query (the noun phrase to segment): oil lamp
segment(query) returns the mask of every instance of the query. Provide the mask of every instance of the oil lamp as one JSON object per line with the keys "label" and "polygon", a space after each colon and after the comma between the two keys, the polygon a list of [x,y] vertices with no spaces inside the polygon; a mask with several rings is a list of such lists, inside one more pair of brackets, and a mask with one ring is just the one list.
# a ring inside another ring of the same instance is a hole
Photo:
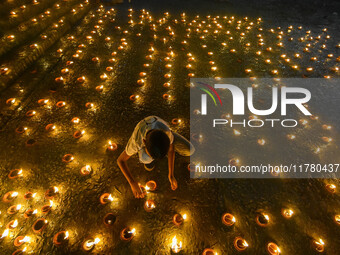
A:
{"label": "oil lamp", "polygon": [[96,86],[95,90],[96,88],[96,91],[101,92],[103,91],[104,87],[103,85],[98,85],[100,86]]}
{"label": "oil lamp", "polygon": [[181,240],[179,243],[176,236],[174,236],[172,240],[171,247],[171,249],[173,253],[179,253],[182,249],[182,244]]}
{"label": "oil lamp", "polygon": [[264,227],[265,227],[269,224],[270,220],[269,216],[267,214],[263,213],[258,213],[256,217],[256,222],[259,226]]}
{"label": "oil lamp", "polygon": [[131,229],[128,227],[126,228],[125,228],[120,232],[120,236],[121,240],[125,241],[129,241],[132,240],[135,235],[136,231],[136,229],[135,228]]}
{"label": "oil lamp", "polygon": [[38,210],[37,212],[37,209],[34,210],[30,209],[26,211],[25,210],[24,216],[26,219],[29,218],[34,215],[37,214]]}
{"label": "oil lamp", "polygon": [[55,186],[53,187],[52,187],[46,190],[45,195],[45,196],[47,199],[51,199],[55,197],[55,196],[59,194],[59,189]]}
{"label": "oil lamp", "polygon": [[114,143],[110,140],[109,139],[108,144],[107,150],[111,151],[115,151],[118,147],[119,146],[115,143]]}
{"label": "oil lamp", "polygon": [[7,229],[11,229],[9,230],[16,228],[18,225],[18,220],[15,219],[15,220],[10,221],[7,226]]}
{"label": "oil lamp", "polygon": [[88,252],[92,250],[96,245],[97,244],[100,242],[100,238],[94,238],[96,239],[91,239],[87,240],[83,243],[82,247],[84,251],[88,251]]}
{"label": "oil lamp", "polygon": [[18,192],[13,191],[9,191],[11,192],[8,192],[4,195],[3,200],[5,203],[9,203],[13,201],[18,195]]}
{"label": "oil lamp", "polygon": [[229,213],[226,213],[222,215],[222,223],[226,225],[227,226],[231,226],[235,224],[236,220],[236,219],[233,215]]}
{"label": "oil lamp", "polygon": [[46,124],[45,130],[49,132],[51,132],[55,130],[56,128],[57,127],[53,124],[48,124],[47,126]]}
{"label": "oil lamp", "polygon": [[330,143],[333,139],[330,137],[324,137],[326,136],[322,137],[322,140],[327,143]]}
{"label": "oil lamp", "polygon": [[162,95],[163,99],[167,100],[171,98],[171,95],[170,95],[166,93],[164,95],[163,93],[163,97]]}
{"label": "oil lamp", "polygon": [[38,104],[42,106],[46,105],[49,101],[48,99],[39,99],[38,102]]}
{"label": "oil lamp", "polygon": [[67,231],[61,231],[57,233],[53,238],[53,244],[58,247],[63,245],[67,243],[69,239],[69,232]]}
{"label": "oil lamp", "polygon": [[44,205],[41,210],[42,213],[46,214],[50,212],[52,208],[53,204],[53,202],[51,199],[50,202],[48,205]]}
{"label": "oil lamp", "polygon": [[81,138],[85,133],[85,130],[80,131],[78,130],[74,132],[73,137],[77,139]]}
{"label": "oil lamp", "polygon": [[205,250],[204,248],[202,255],[218,255],[218,253],[214,251],[214,250],[210,248],[206,248]]}
{"label": "oil lamp", "polygon": [[72,162],[74,160],[74,156],[71,154],[65,154],[62,159],[63,162],[68,163]]}
{"label": "oil lamp", "polygon": [[100,74],[100,79],[105,80],[108,78],[107,74],[105,73],[101,75]]}
{"label": "oil lamp", "polygon": [[336,223],[336,224],[340,225],[340,215],[336,215],[335,214],[334,219]]}
{"label": "oil lamp", "polygon": [[92,173],[92,167],[89,165],[85,165],[87,166],[82,167],[80,171],[81,175],[88,175]]}
{"label": "oil lamp", "polygon": [[24,195],[24,198],[27,200],[34,198],[36,195],[36,193],[28,192],[27,191]]}
{"label": "oil lamp", "polygon": [[106,214],[103,220],[104,224],[107,226],[112,226],[116,221],[116,217],[113,213],[109,213],[107,214]]}
{"label": "oil lamp", "polygon": [[8,208],[7,213],[11,215],[17,213],[21,208],[22,207],[21,204],[17,204],[19,205],[14,205]]}
{"label": "oil lamp", "polygon": [[66,102],[64,101],[60,101],[56,103],[56,106],[59,108],[61,108],[65,106],[66,104]]}
{"label": "oil lamp", "polygon": [[80,120],[78,117],[74,117],[74,119],[73,117],[71,121],[76,124],[77,124],[81,121]]}
{"label": "oil lamp", "polygon": [[237,158],[233,158],[229,160],[229,165],[234,166],[238,166],[240,162],[241,161]]}
{"label": "oil lamp", "polygon": [[281,212],[282,216],[287,219],[289,219],[293,216],[294,212],[292,209],[291,209],[285,208],[287,209],[282,209]]}
{"label": "oil lamp", "polygon": [[235,247],[237,251],[243,251],[247,249],[249,245],[248,244],[245,239],[244,239],[241,237],[236,237],[234,240],[234,247]]}
{"label": "oil lamp", "polygon": [[28,236],[19,236],[15,239],[14,244],[14,245],[18,247],[19,246],[20,246],[25,243],[29,243],[30,241],[30,237]]}
{"label": "oil lamp", "polygon": [[327,191],[329,191],[331,193],[335,193],[336,191],[336,185],[332,184],[327,184],[326,187]]}
{"label": "oil lamp", "polygon": [[32,117],[36,115],[36,111],[32,110],[30,110],[26,112],[26,116],[28,117]]}
{"label": "oil lamp", "polygon": [[9,179],[15,179],[19,177],[22,177],[23,175],[23,170],[21,169],[13,169],[13,171],[12,169],[8,175]]}
{"label": "oil lamp", "polygon": [[144,207],[145,211],[150,212],[156,207],[155,201],[153,200],[146,200],[144,204]]}
{"label": "oil lamp", "polygon": [[281,251],[277,244],[276,244],[272,242],[271,242],[267,244],[267,250],[270,255],[277,255],[281,254]]}
{"label": "oil lamp", "polygon": [[312,241],[312,245],[315,250],[320,253],[322,253],[324,250],[325,243],[324,242],[320,237],[319,240],[314,240]]}
{"label": "oil lamp", "polygon": [[84,83],[86,79],[85,76],[82,76],[77,78],[77,82],[82,83]]}
{"label": "oil lamp", "polygon": [[181,225],[187,218],[187,214],[182,214],[184,215],[179,214],[175,214],[173,217],[173,223],[177,226]]}
{"label": "oil lamp", "polygon": [[101,195],[100,199],[100,203],[102,204],[106,204],[112,202],[114,199],[110,193],[105,193]]}
{"label": "oil lamp", "polygon": [[33,232],[37,234],[42,232],[46,227],[48,222],[46,219],[42,218],[36,220],[32,227]]}
{"label": "oil lamp", "polygon": [[263,139],[258,139],[257,143],[262,146],[265,145],[266,141]]}
{"label": "oil lamp", "polygon": [[151,180],[147,182],[145,188],[146,191],[155,191],[157,187],[157,185],[155,181]]}

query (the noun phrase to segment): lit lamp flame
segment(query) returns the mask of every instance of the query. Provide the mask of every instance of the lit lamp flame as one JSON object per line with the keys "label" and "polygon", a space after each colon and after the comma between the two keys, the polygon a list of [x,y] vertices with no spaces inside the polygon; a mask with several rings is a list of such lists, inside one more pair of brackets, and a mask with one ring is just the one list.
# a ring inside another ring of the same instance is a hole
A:
{"label": "lit lamp flame", "polygon": [[68,239],[69,235],[69,232],[67,230],[65,233],[65,237],[64,238],[65,240]]}
{"label": "lit lamp flame", "polygon": [[18,220],[15,220],[11,225],[12,228],[16,228],[18,225]]}
{"label": "lit lamp flame", "polygon": [[179,244],[176,236],[174,236],[174,238],[172,240],[171,248],[174,253],[177,253],[181,251],[182,247],[182,243],[180,240]]}
{"label": "lit lamp flame", "polygon": [[1,237],[0,238],[1,239],[2,239],[7,236],[8,236],[9,232],[9,229],[6,229],[3,233]]}

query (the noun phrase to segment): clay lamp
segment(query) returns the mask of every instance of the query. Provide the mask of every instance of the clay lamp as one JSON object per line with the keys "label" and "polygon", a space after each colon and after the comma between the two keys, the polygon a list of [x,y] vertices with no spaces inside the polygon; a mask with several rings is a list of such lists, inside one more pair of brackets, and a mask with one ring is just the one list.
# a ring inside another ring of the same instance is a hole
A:
{"label": "clay lamp", "polygon": [[41,212],[44,214],[48,214],[51,210],[53,205],[53,201],[51,200],[50,199],[50,204],[46,205],[45,205],[41,208]]}
{"label": "clay lamp", "polygon": [[16,101],[16,99],[14,98],[10,98],[6,100],[6,104],[9,105],[14,105]]}
{"label": "clay lamp", "polygon": [[62,231],[58,232],[58,233],[54,235],[53,239],[53,243],[54,245],[59,247],[60,246],[64,245],[68,242],[69,238],[69,232],[67,231]]}
{"label": "clay lamp", "polygon": [[171,120],[173,121],[171,121],[173,125],[177,125],[181,123],[181,119],[175,118],[173,119]]}
{"label": "clay lamp", "polygon": [[90,102],[87,102],[85,105],[86,108],[89,109],[93,109],[94,108],[94,104]]}
{"label": "clay lamp", "polygon": [[177,226],[181,225],[187,218],[187,215],[186,214],[180,215],[182,214],[175,214],[173,217],[173,223]]}
{"label": "clay lamp", "polygon": [[36,193],[28,192],[26,192],[24,196],[24,199],[28,200],[34,198],[36,195]]}
{"label": "clay lamp", "polygon": [[340,225],[340,215],[335,215],[334,218],[335,223],[336,221],[336,224]]}
{"label": "clay lamp", "polygon": [[49,100],[47,99],[39,99],[38,102],[39,105],[43,106],[47,104]]}
{"label": "clay lamp", "polygon": [[15,129],[16,133],[21,134],[25,133],[25,132],[27,129],[27,127],[23,127],[21,126],[17,128],[16,127],[16,131]]}
{"label": "clay lamp", "polygon": [[92,167],[89,165],[85,165],[87,166],[82,167],[80,171],[81,175],[85,175],[84,176],[88,175],[92,173]]}
{"label": "clay lamp", "polygon": [[167,100],[171,98],[171,95],[170,95],[166,93],[164,95],[163,93],[163,97],[162,95],[163,99]]}
{"label": "clay lamp", "polygon": [[101,75],[100,74],[100,79],[105,80],[108,78],[107,74],[105,73]]}
{"label": "clay lamp", "polygon": [[281,251],[277,244],[276,244],[272,242],[271,242],[267,244],[267,250],[270,255],[277,255],[281,254]]}
{"label": "clay lamp", "polygon": [[231,226],[235,224],[236,220],[236,219],[233,215],[229,213],[225,213],[224,215],[223,213],[222,219],[222,223],[227,226]]}
{"label": "clay lamp", "polygon": [[167,79],[171,78],[171,74],[169,73],[168,73],[164,75],[164,78],[168,78]]}
{"label": "clay lamp", "polygon": [[326,187],[327,191],[329,191],[331,193],[335,193],[336,191],[336,185],[332,184],[327,184]]}
{"label": "clay lamp", "polygon": [[155,181],[151,180],[147,182],[145,186],[146,191],[155,191],[157,189],[157,185]]}
{"label": "clay lamp", "polygon": [[139,79],[138,81],[137,79],[137,84],[140,85],[144,85],[145,81],[144,79]]}
{"label": "clay lamp", "polygon": [[33,232],[37,234],[38,233],[40,233],[46,228],[48,221],[43,218],[41,218],[36,220],[32,227]]}
{"label": "clay lamp", "polygon": [[153,200],[146,200],[144,204],[144,208],[146,212],[151,212],[156,206],[155,201]]}
{"label": "clay lamp", "polygon": [[281,212],[282,216],[287,219],[289,219],[293,216],[294,212],[292,209],[291,209],[285,208],[287,209],[282,209]]}
{"label": "clay lamp", "polygon": [[23,170],[21,169],[14,169],[13,171],[12,169],[8,175],[8,178],[11,179],[15,179],[19,177],[22,177],[23,175]]}
{"label": "clay lamp", "polygon": [[77,78],[77,82],[82,83],[84,83],[86,79],[85,76],[82,76]]}
{"label": "clay lamp", "polygon": [[2,67],[1,69],[0,67],[0,74],[8,74],[6,73],[10,70],[6,67]]}
{"label": "clay lamp", "polygon": [[128,227],[126,228],[125,228],[120,232],[120,236],[121,240],[125,241],[129,241],[132,240],[135,235],[136,230],[134,229],[136,228],[131,229]]}
{"label": "clay lamp", "polygon": [[22,207],[21,204],[17,204],[19,205],[14,205],[8,208],[7,213],[11,215],[16,214],[21,208]]}
{"label": "clay lamp", "polygon": [[325,245],[324,241],[320,238],[319,240],[313,240],[312,242],[312,246],[317,252],[322,253],[324,251],[324,247]]}
{"label": "clay lamp", "polygon": [[26,112],[26,116],[28,117],[32,117],[36,115],[36,111],[32,110],[30,110]]}
{"label": "clay lamp", "polygon": [[18,195],[18,192],[13,191],[9,191],[11,192],[8,192],[4,195],[3,200],[5,203],[9,203],[13,201]]}
{"label": "clay lamp", "polygon": [[36,214],[37,214],[37,209],[34,210],[30,209],[28,210],[24,213],[24,217],[27,219]]}
{"label": "clay lamp", "polygon": [[114,70],[115,69],[111,66],[107,66],[109,67],[106,67],[106,71],[110,72]]}
{"label": "clay lamp", "polygon": [[100,203],[102,204],[106,204],[112,202],[114,200],[111,194],[107,193],[105,193],[101,195],[100,199]]}
{"label": "clay lamp", "polygon": [[97,57],[93,57],[92,60],[93,62],[97,63],[101,60]]}
{"label": "clay lamp", "polygon": [[93,250],[96,245],[97,244],[101,241],[100,240],[99,238],[94,238],[96,239],[91,239],[87,240],[83,243],[82,247],[84,251],[89,252]]}
{"label": "clay lamp", "polygon": [[256,217],[256,222],[259,226],[264,227],[265,227],[269,224],[270,220],[269,216],[267,214],[263,213],[258,213]]}
{"label": "clay lamp", "polygon": [[262,146],[265,145],[266,141],[263,139],[258,139],[257,143]]}
{"label": "clay lamp", "polygon": [[72,118],[71,122],[75,123],[73,124],[78,124],[80,121],[81,120],[77,117],[73,117],[75,118]]}
{"label": "clay lamp", "polygon": [[63,53],[63,49],[59,48],[57,51],[57,53]]}
{"label": "clay lamp", "polygon": [[30,241],[30,237],[26,236],[19,236],[14,240],[14,244],[16,247],[20,246],[25,243],[29,243]]}
{"label": "clay lamp", "polygon": [[168,82],[165,82],[163,85],[163,87],[168,88],[172,85]]}
{"label": "clay lamp", "polygon": [[233,158],[229,160],[229,165],[234,166],[238,166],[240,162],[241,161],[237,158]]}
{"label": "clay lamp", "polygon": [[143,195],[146,195],[147,193],[147,191],[145,187],[139,183],[138,184],[140,189]]}
{"label": "clay lamp", "polygon": [[47,132],[51,132],[55,130],[56,128],[57,127],[53,124],[49,124],[47,125],[46,125],[45,129]]}
{"label": "clay lamp", "polygon": [[56,103],[56,106],[59,108],[61,108],[65,106],[66,104],[66,102],[64,101],[60,101]]}
{"label": "clay lamp", "polygon": [[59,189],[55,186],[53,187],[52,187],[47,190],[46,189],[45,196],[48,199],[52,199],[57,195],[59,194]]}
{"label": "clay lamp", "polygon": [[26,146],[30,146],[29,147],[34,145],[35,143],[36,145],[36,140],[32,139],[28,139],[26,142]]}
{"label": "clay lamp", "polygon": [[73,65],[74,62],[72,61],[68,61],[67,60],[66,65],[69,66]]}
{"label": "clay lamp", "polygon": [[100,86],[96,86],[95,90],[96,88],[96,91],[101,92],[103,91],[104,87],[103,85],[98,85]]}
{"label": "clay lamp", "polygon": [[103,220],[104,224],[107,226],[112,226],[116,221],[116,217],[113,213],[109,213],[107,214],[106,214]]}
{"label": "clay lamp", "polygon": [[109,60],[110,63],[115,63],[116,61],[116,59],[114,58],[112,58],[110,59]]}
{"label": "clay lamp", "polygon": [[118,147],[118,145],[117,144],[112,142],[112,140],[111,142],[109,139],[108,144],[107,150],[111,151],[115,151]]}
{"label": "clay lamp", "polygon": [[73,137],[77,139],[81,138],[83,135],[84,133],[85,135],[85,130],[80,131],[78,130],[74,132]]}
{"label": "clay lamp", "polygon": [[18,225],[18,220],[14,220],[10,221],[7,225],[6,228],[12,230],[10,229],[15,229]]}
{"label": "clay lamp", "polygon": [[172,240],[171,247],[171,251],[174,253],[179,253],[182,249],[182,243],[180,240],[179,243],[176,236],[174,236],[174,238]]}
{"label": "clay lamp", "polygon": [[249,245],[248,244],[245,239],[244,239],[241,237],[236,237],[234,240],[234,247],[235,247],[237,251],[242,251],[246,250]]}
{"label": "clay lamp", "polygon": [[62,159],[63,162],[68,163],[72,162],[74,159],[73,155],[71,154],[65,154]]}
{"label": "clay lamp", "polygon": [[8,40],[12,41],[16,38],[15,37],[14,35],[11,35],[7,36],[7,38]]}
{"label": "clay lamp", "polygon": [[207,248],[203,250],[202,255],[217,255],[216,251],[215,253],[214,250],[210,248]]}
{"label": "clay lamp", "polygon": [[63,68],[61,71],[62,74],[66,74],[69,73],[69,69],[67,68]]}
{"label": "clay lamp", "polygon": [[63,83],[64,81],[63,77],[61,76],[56,78],[55,77],[55,82],[59,83]]}
{"label": "clay lamp", "polygon": [[22,248],[24,249],[19,249],[13,252],[12,255],[21,255],[25,253],[26,253],[27,247]]}
{"label": "clay lamp", "polygon": [[135,101],[139,99],[139,95],[132,95],[128,98],[132,101]]}

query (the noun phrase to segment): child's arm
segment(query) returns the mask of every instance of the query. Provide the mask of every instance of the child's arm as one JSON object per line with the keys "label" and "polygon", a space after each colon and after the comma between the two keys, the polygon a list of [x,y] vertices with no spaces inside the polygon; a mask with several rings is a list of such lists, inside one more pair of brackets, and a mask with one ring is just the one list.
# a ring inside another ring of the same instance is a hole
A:
{"label": "child's arm", "polygon": [[172,143],[169,148],[168,155],[168,163],[169,173],[168,177],[171,184],[172,191],[177,189],[177,182],[174,176],[174,167],[175,153],[174,146]]}
{"label": "child's arm", "polygon": [[133,193],[136,198],[143,198],[144,196],[138,184],[134,179],[128,167],[127,162],[127,161],[130,157],[124,150],[120,155],[117,160],[117,163],[122,172],[129,183],[131,187]]}

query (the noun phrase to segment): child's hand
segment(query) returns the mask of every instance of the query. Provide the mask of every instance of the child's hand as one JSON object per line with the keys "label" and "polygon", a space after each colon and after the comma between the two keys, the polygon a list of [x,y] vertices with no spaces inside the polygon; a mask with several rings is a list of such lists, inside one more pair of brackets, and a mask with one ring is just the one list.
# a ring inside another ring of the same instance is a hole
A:
{"label": "child's hand", "polygon": [[176,190],[178,186],[177,181],[174,176],[169,176],[169,180],[171,185],[171,189],[174,190]]}
{"label": "child's hand", "polygon": [[133,182],[135,183],[131,183],[130,185],[133,193],[136,199],[137,198],[143,198],[144,196],[144,195],[139,185],[137,184],[139,183]]}

